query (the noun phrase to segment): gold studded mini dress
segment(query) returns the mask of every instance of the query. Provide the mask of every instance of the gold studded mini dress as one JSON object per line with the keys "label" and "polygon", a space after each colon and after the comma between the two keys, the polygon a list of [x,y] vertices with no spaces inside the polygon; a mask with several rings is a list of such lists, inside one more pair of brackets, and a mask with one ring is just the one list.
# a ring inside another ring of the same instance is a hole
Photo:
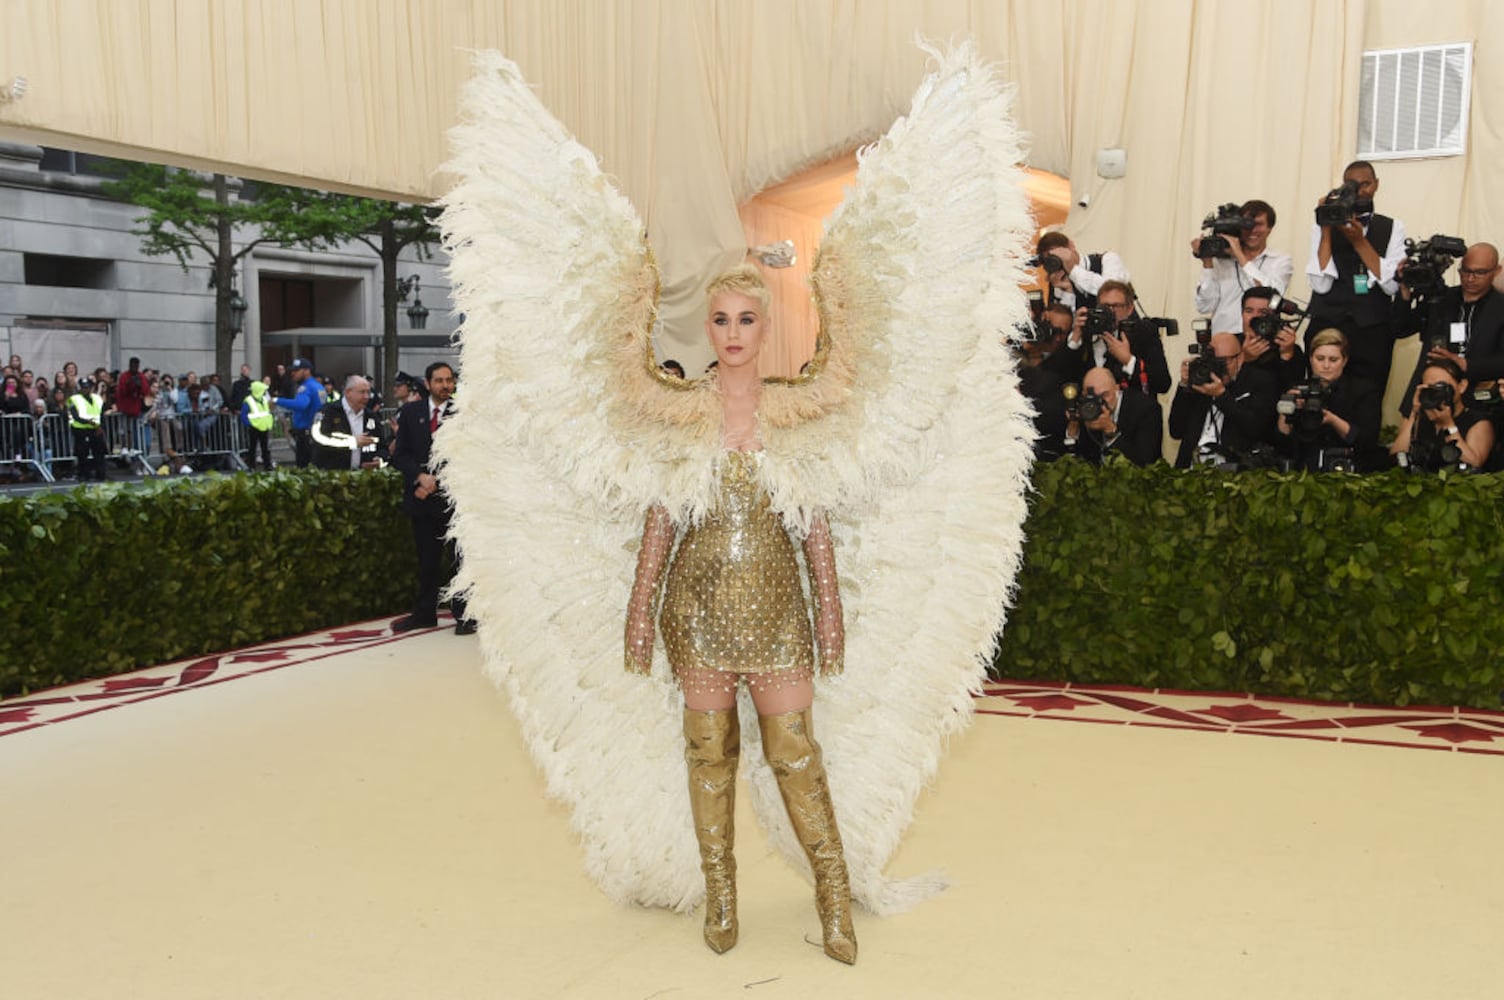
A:
{"label": "gold studded mini dress", "polygon": [[699,523],[686,528],[669,567],[660,617],[660,631],[674,676],[686,687],[735,686],[737,674],[762,682],[813,676],[814,659],[811,622],[792,541],[759,482],[762,452],[724,451],[720,457],[719,493],[715,507]]}

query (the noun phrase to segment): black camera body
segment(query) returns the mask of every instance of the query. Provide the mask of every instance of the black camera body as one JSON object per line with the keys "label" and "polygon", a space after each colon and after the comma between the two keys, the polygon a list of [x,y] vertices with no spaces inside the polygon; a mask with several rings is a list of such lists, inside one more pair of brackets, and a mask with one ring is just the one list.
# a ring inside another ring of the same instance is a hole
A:
{"label": "black camera body", "polygon": [[1188,379],[1192,386],[1210,384],[1214,377],[1227,381],[1227,359],[1206,351],[1193,355],[1188,366]]}
{"label": "black camera body", "polygon": [[1065,270],[1063,262],[1054,253],[1043,253],[1031,257],[1025,260],[1025,266],[1037,268],[1042,267],[1048,276],[1052,276]]}
{"label": "black camera body", "polygon": [[1331,393],[1330,388],[1319,379],[1311,379],[1291,387],[1278,401],[1276,405],[1277,412],[1289,418],[1304,416],[1313,417],[1318,420],[1324,412]]}
{"label": "black camera body", "polygon": [[1209,348],[1212,334],[1211,325],[1211,320],[1206,318],[1198,318],[1192,322],[1194,341],[1187,346],[1187,353],[1192,356],[1210,353]]}
{"label": "black camera body", "polygon": [[1238,204],[1227,203],[1219,206],[1202,220],[1203,236],[1195,256],[1199,259],[1231,258],[1232,254],[1225,241],[1215,237],[1224,236],[1239,238],[1254,225],[1254,220],[1243,215]]}
{"label": "black camera body", "polygon": [[1090,423],[1100,418],[1107,409],[1105,400],[1096,394],[1094,389],[1088,388],[1083,395],[1076,400],[1076,411],[1081,422]]}
{"label": "black camera body", "polygon": [[1315,223],[1320,226],[1342,227],[1359,215],[1371,214],[1373,210],[1373,203],[1371,199],[1360,198],[1358,194],[1359,186],[1356,181],[1348,180],[1339,187],[1329,192],[1322,203],[1315,209]]}
{"label": "black camera body", "polygon": [[1469,406],[1475,408],[1498,408],[1504,401],[1504,393],[1497,382],[1485,382],[1471,389],[1469,396]]}
{"label": "black camera body", "polygon": [[1270,313],[1253,318],[1249,325],[1252,332],[1263,339],[1273,343],[1281,328],[1287,326],[1297,327],[1307,317],[1307,308],[1301,303],[1275,294],[1270,300]]}
{"label": "black camera body", "polygon": [[1436,411],[1450,408],[1455,400],[1453,387],[1449,384],[1443,382],[1434,384],[1421,386],[1418,395],[1418,404],[1421,410]]}
{"label": "black camera body", "polygon": [[1437,234],[1425,241],[1405,240],[1406,255],[1404,268],[1400,275],[1400,282],[1418,296],[1439,294],[1446,289],[1445,274],[1454,261],[1464,256],[1467,250],[1465,242],[1460,238]]}
{"label": "black camera body", "polygon": [[1118,324],[1115,314],[1111,309],[1101,306],[1096,306],[1087,310],[1084,326],[1084,336],[1091,338],[1097,338],[1108,333],[1116,333]]}

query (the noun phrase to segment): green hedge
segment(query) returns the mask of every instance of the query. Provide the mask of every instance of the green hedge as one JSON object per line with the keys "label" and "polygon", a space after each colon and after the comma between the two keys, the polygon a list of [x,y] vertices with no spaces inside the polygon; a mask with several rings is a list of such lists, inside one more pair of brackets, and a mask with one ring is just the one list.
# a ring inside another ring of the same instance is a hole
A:
{"label": "green hedge", "polygon": [[1337,701],[1499,707],[1504,686],[1504,616],[1498,608],[1504,566],[1504,478],[1497,476],[1415,476],[1398,471],[1366,476],[1178,471],[1162,465],[1142,470],[1120,463],[1102,469],[1068,460],[1037,468],[1020,589],[994,668],[1002,676],[1200,690],[1243,691]]}
{"label": "green hedge", "polygon": [[399,512],[401,477],[392,471],[355,474],[308,471],[166,480],[135,487],[113,486],[0,500],[0,621],[6,624],[0,659],[0,697],[187,656],[221,650],[402,611],[413,598],[417,561],[408,522]]}
{"label": "green hedge", "polygon": [[[1504,557],[1504,477],[1185,472],[1118,464],[1102,469],[1069,460],[1037,467],[1019,595],[995,664],[1000,676],[1281,695],[1398,705],[1420,703],[1499,707],[1504,683],[1504,615],[1497,610]],[[114,487],[0,501],[0,613],[7,627],[0,667],[0,696],[399,612],[410,602],[417,570],[409,528],[399,509],[400,478],[393,472],[357,474],[306,472],[171,481],[130,489]]]}

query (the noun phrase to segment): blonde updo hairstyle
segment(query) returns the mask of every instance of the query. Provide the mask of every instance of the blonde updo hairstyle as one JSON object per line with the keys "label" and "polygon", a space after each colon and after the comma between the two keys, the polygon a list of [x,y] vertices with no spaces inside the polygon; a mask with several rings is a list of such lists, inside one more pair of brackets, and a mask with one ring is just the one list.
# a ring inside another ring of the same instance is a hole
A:
{"label": "blonde updo hairstyle", "polygon": [[741,294],[756,300],[764,317],[768,315],[771,303],[771,296],[760,271],[754,264],[743,264],[720,273],[712,279],[706,290],[706,307],[708,316],[713,302],[716,296],[725,293]]}
{"label": "blonde updo hairstyle", "polygon": [[1330,346],[1336,346],[1344,359],[1349,359],[1348,340],[1342,332],[1335,328],[1326,328],[1315,334],[1310,341],[1309,350],[1312,355],[1319,347]]}

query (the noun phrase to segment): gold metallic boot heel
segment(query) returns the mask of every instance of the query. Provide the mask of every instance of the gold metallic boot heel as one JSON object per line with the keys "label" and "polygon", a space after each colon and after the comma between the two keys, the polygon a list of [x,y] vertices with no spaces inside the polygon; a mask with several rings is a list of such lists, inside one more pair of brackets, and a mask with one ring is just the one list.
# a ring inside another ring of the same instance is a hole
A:
{"label": "gold metallic boot heel", "polygon": [[858,946],[853,931],[849,879],[820,750],[812,735],[809,709],[799,712],[760,717],[760,725],[765,756],[776,778],[795,833],[806,852],[814,874],[816,903],[822,927],[825,953],[835,960],[854,965]]}
{"label": "gold metallic boot heel", "polygon": [[690,799],[706,887],[704,938],[707,945],[716,953],[724,953],[736,944],[738,933],[736,909],[734,842],[735,781],[739,756],[739,723],[736,708],[720,711],[698,711],[686,709],[684,716],[685,756],[688,767]]}

